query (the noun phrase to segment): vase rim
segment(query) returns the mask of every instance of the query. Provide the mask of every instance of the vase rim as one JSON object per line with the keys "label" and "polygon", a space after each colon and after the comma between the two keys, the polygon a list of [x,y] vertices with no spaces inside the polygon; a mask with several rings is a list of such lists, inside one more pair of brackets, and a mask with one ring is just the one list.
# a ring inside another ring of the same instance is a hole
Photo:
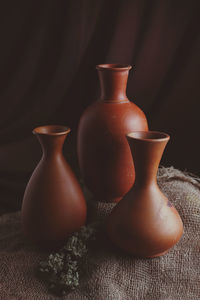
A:
{"label": "vase rim", "polygon": [[125,135],[129,138],[132,139],[144,141],[155,142],[168,141],[170,138],[170,136],[166,133],[158,131],[133,131]]}
{"label": "vase rim", "polygon": [[46,125],[42,126],[39,126],[32,130],[33,134],[40,135],[48,135],[55,136],[64,135],[70,132],[72,130],[69,127],[61,125]]}
{"label": "vase rim", "polygon": [[118,71],[129,70],[133,67],[132,66],[128,64],[124,64],[117,63],[113,64],[100,64],[96,65],[96,69],[99,70],[105,70]]}

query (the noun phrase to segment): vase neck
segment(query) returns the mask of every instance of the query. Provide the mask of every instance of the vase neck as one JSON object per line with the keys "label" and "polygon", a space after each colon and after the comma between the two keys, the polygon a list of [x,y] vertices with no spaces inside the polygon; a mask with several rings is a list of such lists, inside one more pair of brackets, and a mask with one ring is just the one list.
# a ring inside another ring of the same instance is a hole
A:
{"label": "vase neck", "polygon": [[37,137],[41,145],[44,157],[50,157],[54,156],[55,157],[64,155],[62,153],[62,151],[64,142],[66,138],[66,136],[55,136],[41,135],[37,135]]}
{"label": "vase neck", "polygon": [[127,137],[129,143],[133,158],[135,170],[135,185],[140,185],[157,184],[157,173],[160,161],[165,148],[167,143],[169,139],[169,137],[161,139],[137,139],[129,137]]}
{"label": "vase neck", "polygon": [[46,157],[53,157],[62,156],[62,150],[64,142],[66,138],[66,137],[70,131],[71,130],[67,127],[56,125],[51,125],[47,126],[44,126],[38,127],[33,130],[33,132],[37,137],[41,145],[43,152],[43,156]]}
{"label": "vase neck", "polygon": [[128,100],[126,93],[127,82],[128,78],[129,70],[132,66],[128,66],[124,67],[125,66],[119,67],[122,65],[99,65],[97,66],[99,79],[100,81],[101,93],[100,100],[107,102],[123,102],[123,101],[127,102]]}

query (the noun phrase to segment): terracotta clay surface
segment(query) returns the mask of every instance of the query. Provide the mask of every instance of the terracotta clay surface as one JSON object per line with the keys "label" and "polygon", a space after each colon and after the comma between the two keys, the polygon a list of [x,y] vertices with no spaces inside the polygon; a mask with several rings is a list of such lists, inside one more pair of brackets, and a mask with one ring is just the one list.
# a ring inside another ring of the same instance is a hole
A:
{"label": "terracotta clay surface", "polygon": [[135,176],[134,171],[134,167],[130,149],[127,141],[125,135],[129,132],[137,130],[148,130],[147,120],[143,112],[133,103],[129,101],[126,95],[126,90],[128,75],[131,66],[127,65],[108,64],[104,65],[98,65],[97,67],[101,88],[101,96],[99,100],[85,110],[80,120],[78,132],[78,155],[81,172],[85,183],[94,195],[97,200],[105,202],[117,202],[129,191],[133,184]]}
{"label": "terracotta clay surface", "polygon": [[160,190],[157,184],[157,172],[160,160],[166,145],[169,139],[168,135],[163,133],[150,131],[148,132],[133,132],[128,134],[127,137],[134,160],[136,176],[135,184],[125,197],[116,205],[108,219],[107,226],[107,231],[110,238],[113,242],[123,250],[138,257],[155,257],[164,254],[173,246],[178,242],[183,232],[183,225],[180,217],[177,211],[174,207]]}
{"label": "terracotta clay surface", "polygon": [[42,158],[34,171],[26,188],[22,206],[22,219],[24,232],[27,236],[41,246],[54,247],[61,245],[64,240],[73,232],[77,230],[85,223],[86,217],[86,203],[80,186],[70,167],[66,161],[62,153],[63,144],[67,135],[70,131],[68,127],[52,125],[53,126],[44,126],[34,129],[33,132],[37,137],[41,144],[43,152]]}

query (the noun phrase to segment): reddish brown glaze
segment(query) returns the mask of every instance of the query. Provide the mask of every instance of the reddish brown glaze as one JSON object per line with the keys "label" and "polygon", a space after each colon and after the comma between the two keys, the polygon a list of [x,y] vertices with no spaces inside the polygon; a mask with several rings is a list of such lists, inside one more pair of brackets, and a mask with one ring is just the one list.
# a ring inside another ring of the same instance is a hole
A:
{"label": "reddish brown glaze", "polygon": [[22,206],[22,221],[25,234],[38,244],[42,246],[55,247],[62,244],[63,241],[73,232],[77,230],[85,223],[86,217],[86,203],[80,186],[70,167],[66,161],[62,153],[62,149],[66,136],[70,131],[68,127],[52,125],[53,126],[44,126],[34,129],[33,132],[37,137],[41,144],[43,152],[42,158],[34,171],[26,188]]}
{"label": "reddish brown glaze", "polygon": [[154,257],[159,256],[165,253],[173,246],[177,243],[181,236],[183,231],[183,225],[180,217],[177,211],[171,203],[169,206],[169,202],[165,195],[161,192],[157,184],[157,172],[160,160],[166,145],[169,139],[169,135],[162,133],[148,131],[150,132],[133,132],[127,135],[127,137],[134,160],[136,176],[135,184],[125,197],[116,205],[108,219],[107,226],[107,231],[111,240],[122,249],[138,257]]}
{"label": "reddish brown glaze", "polygon": [[83,179],[88,187],[93,193],[97,200],[105,202],[118,202],[130,189],[134,182],[134,166],[130,150],[125,136],[128,132],[136,130],[148,130],[147,120],[143,112],[133,103],[129,101],[126,95],[126,88],[129,70],[132,67],[128,65],[109,65],[99,65],[97,66],[101,87],[101,96],[98,101],[86,109],[81,118],[78,131],[78,155],[80,167]]}

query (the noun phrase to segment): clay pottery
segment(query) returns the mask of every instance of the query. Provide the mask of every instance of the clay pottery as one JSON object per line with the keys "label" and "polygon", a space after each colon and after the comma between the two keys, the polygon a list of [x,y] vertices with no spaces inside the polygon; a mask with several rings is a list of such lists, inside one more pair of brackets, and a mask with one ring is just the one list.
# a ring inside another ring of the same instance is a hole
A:
{"label": "clay pottery", "polygon": [[85,110],[80,120],[78,131],[78,155],[80,168],[82,176],[86,185],[93,194],[96,200],[104,202],[117,202],[129,191],[133,184],[135,178],[133,161],[128,143],[125,136],[129,132],[137,130],[139,131],[148,130],[147,120],[143,112],[133,103],[129,101],[126,95],[126,89],[129,70],[131,69],[131,65],[109,64],[97,65],[101,88],[101,94],[100,99]]}
{"label": "clay pottery", "polygon": [[61,246],[68,236],[85,224],[86,216],[86,203],[80,186],[74,174],[65,159],[62,152],[62,148],[66,137],[70,131],[70,129],[63,126],[52,125],[48,126],[44,126],[34,129],[33,132],[37,137],[42,147],[43,155],[39,163],[33,173],[29,181],[25,191],[22,207],[22,221],[25,234],[39,246],[54,247]]}
{"label": "clay pottery", "polygon": [[107,232],[112,242],[123,250],[137,257],[151,258],[165,254],[171,247],[175,245],[182,236],[183,226],[181,219],[177,211],[164,194],[162,193],[157,184],[157,170],[164,150],[169,138],[168,134],[150,131],[148,132],[133,132],[128,134],[127,137],[134,160],[136,176],[135,184],[123,199],[116,205],[108,218],[107,225]]}

